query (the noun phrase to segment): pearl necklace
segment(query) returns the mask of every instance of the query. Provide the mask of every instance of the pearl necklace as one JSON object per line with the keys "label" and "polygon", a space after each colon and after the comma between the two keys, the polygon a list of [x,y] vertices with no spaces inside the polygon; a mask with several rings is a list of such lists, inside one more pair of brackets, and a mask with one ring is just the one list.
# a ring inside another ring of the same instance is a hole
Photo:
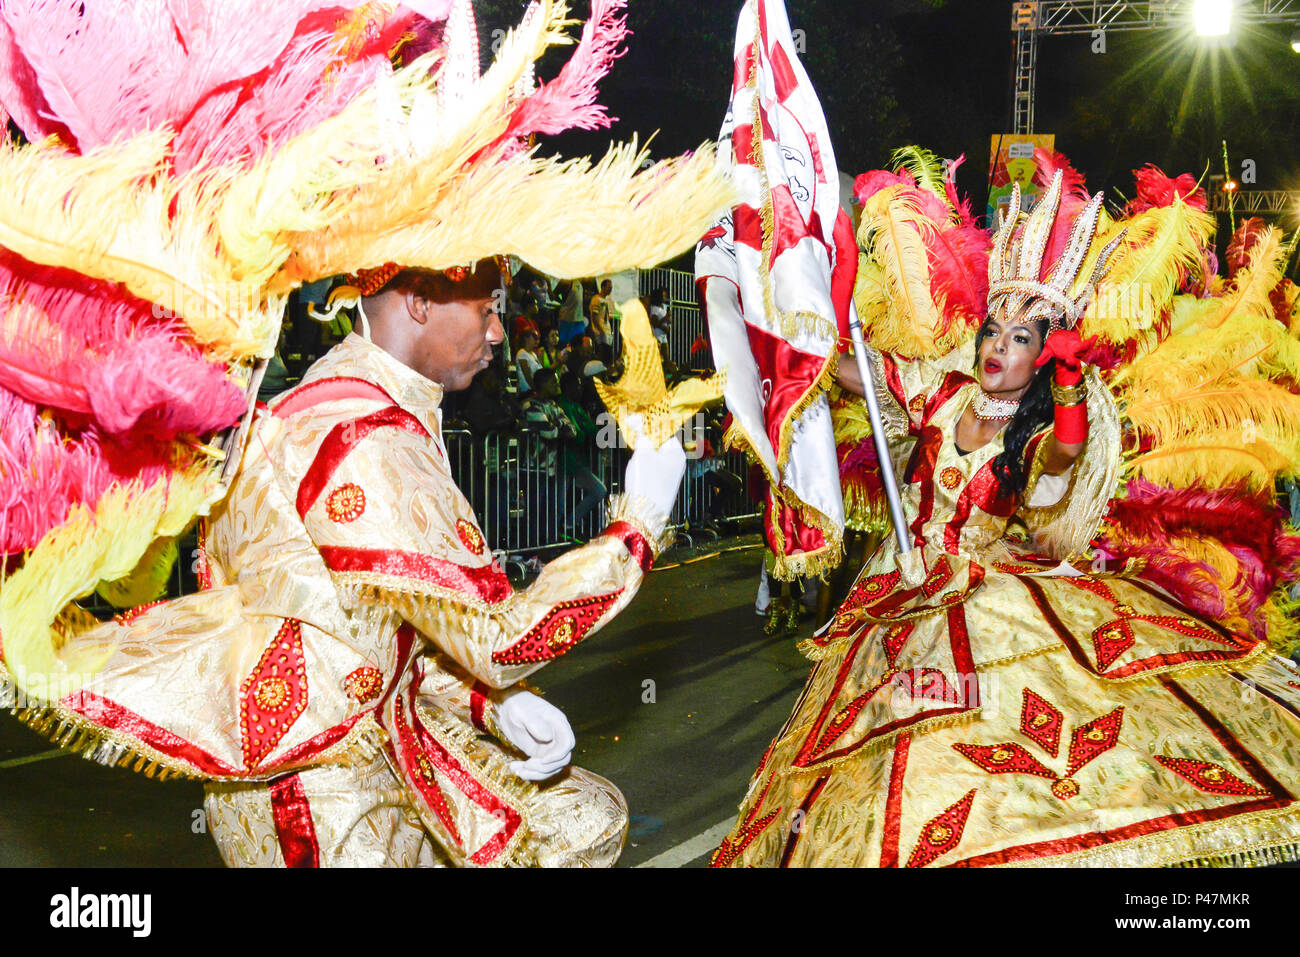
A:
{"label": "pearl necklace", "polygon": [[974,402],[974,413],[977,419],[989,421],[1008,419],[1014,416],[1020,405],[1020,400],[1001,399],[990,396],[981,389],[976,396]]}

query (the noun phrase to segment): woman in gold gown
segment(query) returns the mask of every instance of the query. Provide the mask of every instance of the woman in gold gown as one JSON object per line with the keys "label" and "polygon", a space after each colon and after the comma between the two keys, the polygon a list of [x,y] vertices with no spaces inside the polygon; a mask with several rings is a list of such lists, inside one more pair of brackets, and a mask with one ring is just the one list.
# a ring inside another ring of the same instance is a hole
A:
{"label": "woman in gold gown", "polygon": [[[1255,864],[1294,859],[1300,840],[1300,671],[1259,639],[1194,613],[1143,576],[1142,563],[1051,559],[1043,542],[1075,528],[1095,528],[1117,479],[1119,429],[1114,399],[1093,368],[1072,386],[1084,345],[1073,330],[1087,304],[1059,294],[1069,281],[1040,280],[1038,261],[1021,276],[1035,224],[1013,238],[1017,202],[1010,223],[994,243],[988,318],[979,331],[974,376],[969,349],[941,362],[905,361],[869,349],[890,441],[915,442],[901,472],[903,503],[915,548],[901,556],[892,537],[869,560],[831,624],[802,647],[815,664],[794,712],[763,755],[733,829],[714,856],[713,866],[1142,866],[1193,863]],[[840,384],[862,395],[856,369],[843,362]],[[1096,217],[1075,229],[1086,248]]]}

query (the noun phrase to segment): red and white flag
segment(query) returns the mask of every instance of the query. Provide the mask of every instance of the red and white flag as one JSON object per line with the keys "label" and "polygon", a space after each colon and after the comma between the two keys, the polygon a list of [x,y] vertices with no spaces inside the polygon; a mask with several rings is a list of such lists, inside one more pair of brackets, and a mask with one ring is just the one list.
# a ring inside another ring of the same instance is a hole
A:
{"label": "red and white flag", "polygon": [[771,485],[764,530],[782,578],[819,571],[839,562],[845,517],[827,391],[838,345],[847,341],[858,255],[851,220],[841,208],[839,176],[822,108],[797,54],[783,0],[748,0],[739,17],[732,98],[720,135],[722,162],[728,163],[743,199],[705,235],[696,250],[696,279],[718,368],[726,374],[726,401],[733,418],[731,442],[748,450],[763,468]]}

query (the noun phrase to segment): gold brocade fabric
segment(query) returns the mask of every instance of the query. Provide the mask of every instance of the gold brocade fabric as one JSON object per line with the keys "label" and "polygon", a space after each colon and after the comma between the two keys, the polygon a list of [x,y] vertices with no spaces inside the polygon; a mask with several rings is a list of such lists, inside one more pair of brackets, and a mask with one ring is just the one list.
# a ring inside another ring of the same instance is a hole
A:
{"label": "gold brocade fabric", "polygon": [[613,786],[575,768],[567,782],[539,789],[511,775],[507,763],[520,757],[499,739],[495,708],[531,674],[599,630],[632,600],[653,560],[657,533],[639,520],[635,503],[622,502],[606,534],[552,562],[527,590],[513,590],[450,472],[438,411],[441,390],[367,341],[350,335],[256,421],[229,497],[213,515],[196,562],[207,587],[195,595],[134,611],[71,640],[115,648],[106,666],[77,694],[25,711],[28,722],[102,762],[205,779],[209,784],[214,837],[230,863],[351,864],[388,862],[497,866],[537,863],[607,865],[617,858],[627,814]]}
{"label": "gold brocade fabric", "polygon": [[[1036,553],[1013,533],[1021,508],[998,497],[989,466],[1001,449],[1001,437],[963,457],[952,439],[973,387],[946,376],[928,376],[899,362],[890,400],[908,410],[914,446],[906,470],[903,501],[919,546],[900,569],[890,541],[870,560],[830,626],[802,646],[815,665],[795,710],[762,759],[732,830],[715,855],[713,866],[966,866],[1251,864],[1293,859],[1300,844],[1300,670],[1254,640],[1197,617],[1156,588],[1120,570],[1104,575]],[[1035,506],[1053,507],[1072,483],[1039,479],[1026,495]]]}

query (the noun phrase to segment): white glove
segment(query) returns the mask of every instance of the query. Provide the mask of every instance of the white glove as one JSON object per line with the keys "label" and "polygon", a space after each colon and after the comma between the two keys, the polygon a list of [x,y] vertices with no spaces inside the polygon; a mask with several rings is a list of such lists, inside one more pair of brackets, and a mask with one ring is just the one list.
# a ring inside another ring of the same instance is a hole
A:
{"label": "white glove", "polygon": [[632,500],[644,499],[664,518],[670,516],[684,476],[686,457],[679,438],[675,436],[658,449],[653,448],[650,442],[642,436],[628,464],[625,475],[624,490]]}
{"label": "white glove", "polygon": [[542,781],[555,775],[569,764],[576,739],[564,713],[538,696],[525,691],[519,691],[507,698],[497,709],[497,722],[507,741],[530,758],[526,761],[515,761],[510,764],[510,770],[525,781]]}

